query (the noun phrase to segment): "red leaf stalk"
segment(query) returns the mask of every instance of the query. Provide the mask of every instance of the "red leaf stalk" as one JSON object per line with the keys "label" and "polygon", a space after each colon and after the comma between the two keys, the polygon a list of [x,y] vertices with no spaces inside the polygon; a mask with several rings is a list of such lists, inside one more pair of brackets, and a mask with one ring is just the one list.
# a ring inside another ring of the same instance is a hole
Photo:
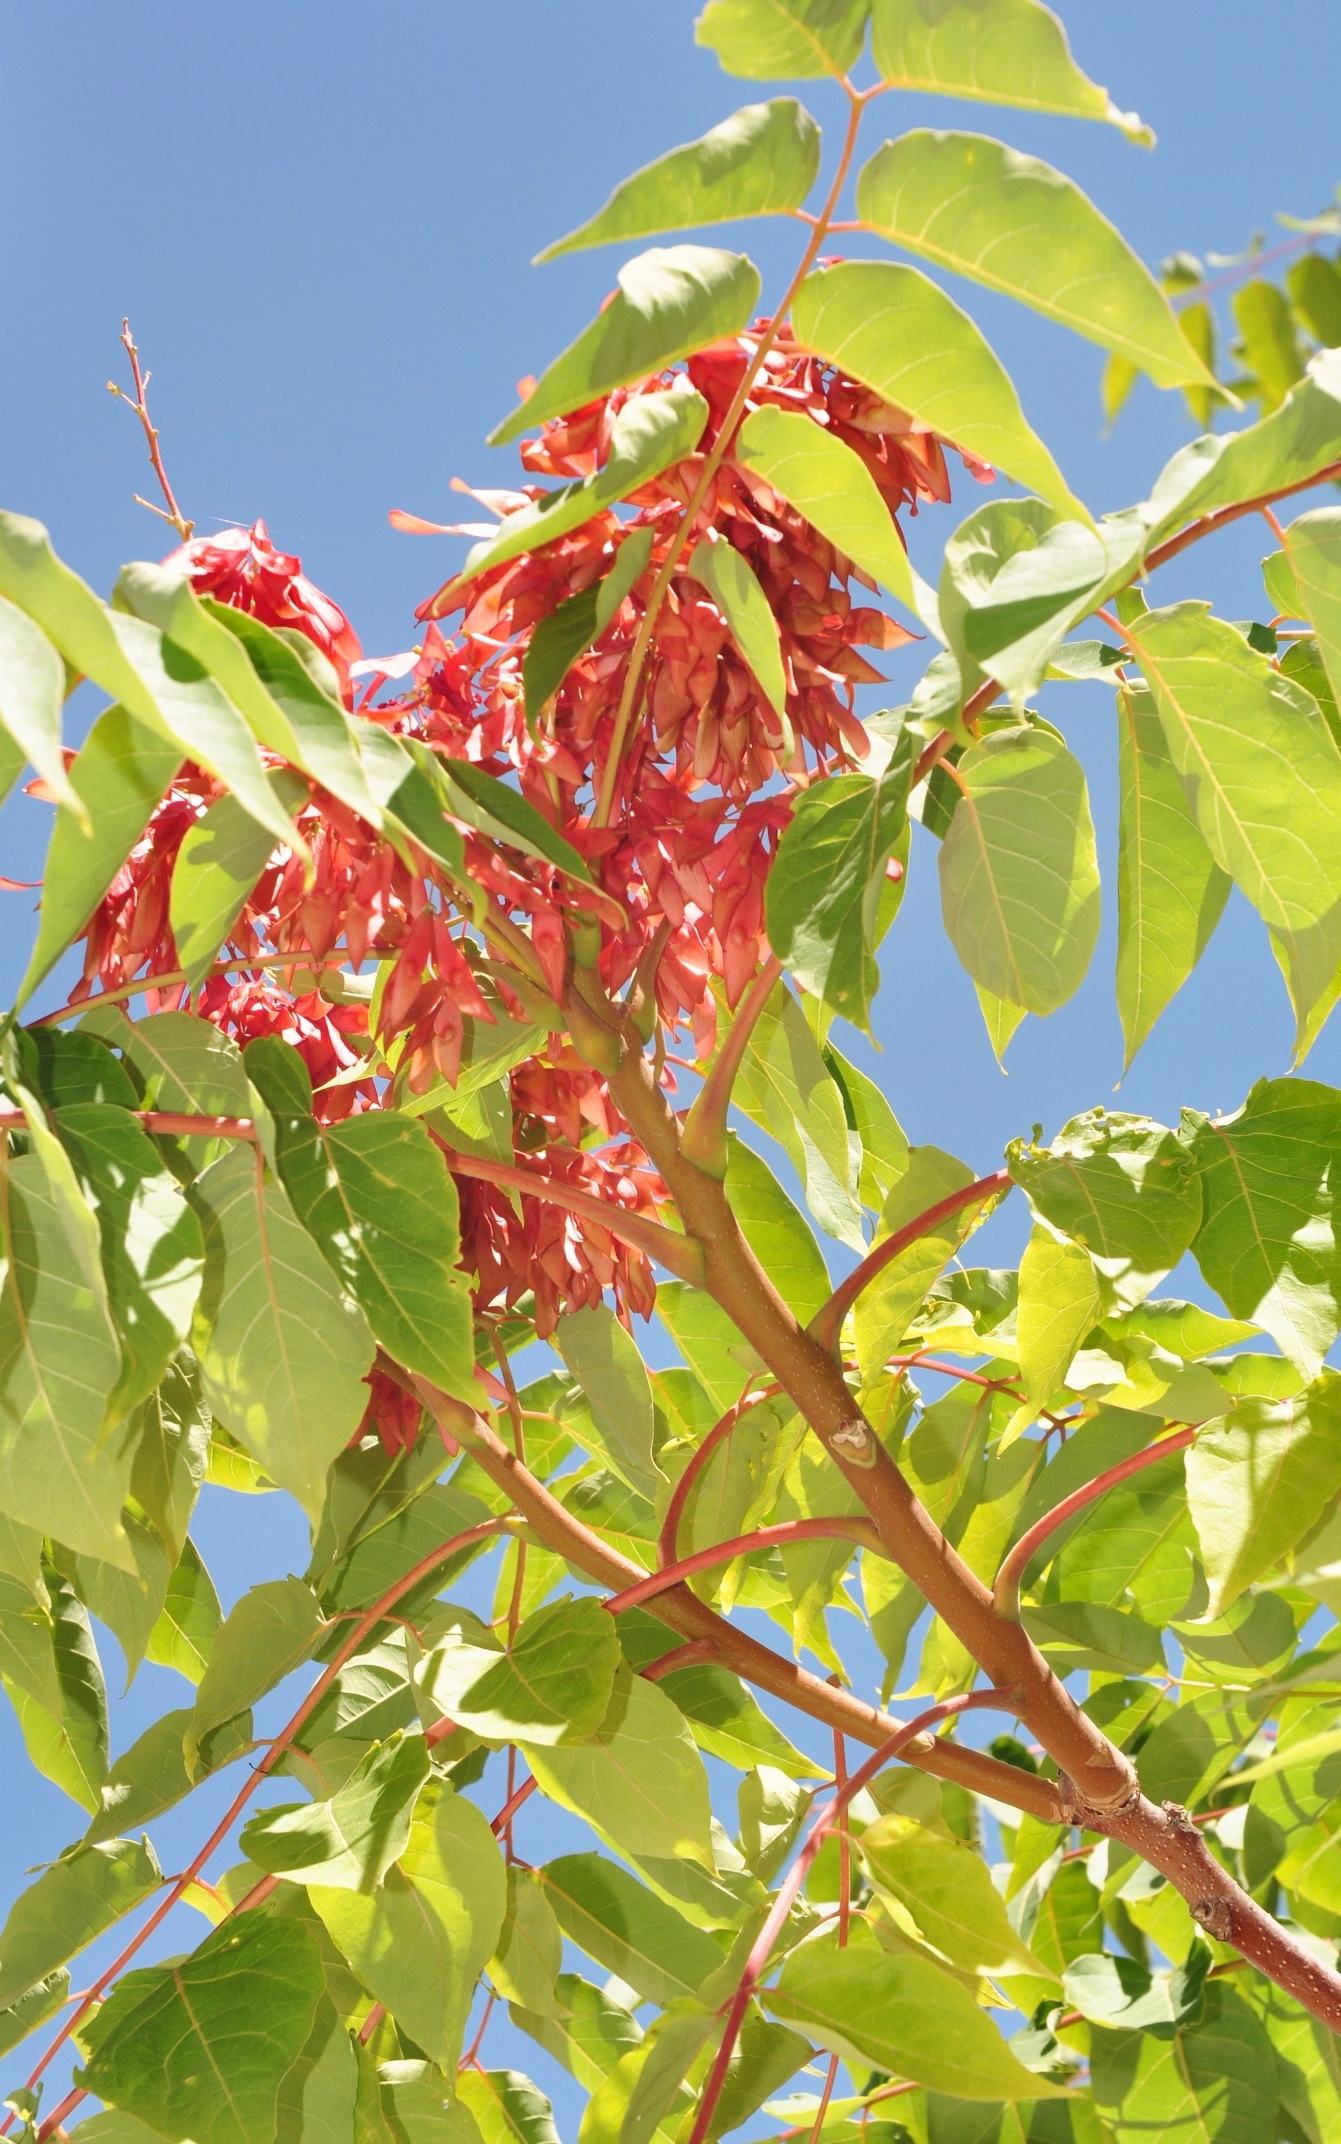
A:
{"label": "red leaf stalk", "polygon": [[896,1256],[939,1224],[972,1206],[1003,1195],[1012,1188],[1012,1179],[1004,1169],[971,1183],[936,1203],[872,1249],[821,1308],[808,1328],[812,1337],[830,1352],[836,1352],[845,1316],[860,1294]]}
{"label": "red leaf stalk", "polygon": [[226,1836],[261,1781],[270,1773],[367,1635],[397,1602],[442,1564],[462,1549],[499,1532],[506,1522],[500,1517],[484,1521],[435,1547],[363,1614],[283,1731],[271,1744],[220,1821],[184,1873],[177,1878],[134,1938],[92,1985],[67,2022],[60,2029],[27,2081],[32,2090],[57,2052],[180,1899]]}
{"label": "red leaf stalk", "polygon": [[689,2144],[705,2144],[745,2014],[771,1959],[773,1948],[826,1836],[853,1799],[914,1738],[940,1722],[968,1710],[990,1708],[1011,1710],[1015,1692],[983,1690],[943,1700],[903,1726],[839,1787],[811,1827],[754,1944],[728,2010],[722,2040],[706,2084]]}
{"label": "red leaf stalk", "polygon": [[691,1456],[671,1495],[658,1540],[658,1564],[663,1567],[673,1564],[678,1556],[678,1534],[683,1513],[694,1486],[716,1450],[732,1433],[743,1412],[781,1389],[774,1383],[754,1394],[747,1393],[721,1417]]}
{"label": "red leaf stalk", "polygon": [[1000,1567],[994,1588],[994,1605],[997,1615],[1014,1622],[1020,1621],[1019,1591],[1025,1570],[1042,1544],[1069,1519],[1118,1484],[1174,1452],[1183,1451],[1192,1444],[1198,1424],[1161,1439],[1084,1484],[1037,1521],[1012,1548]]}
{"label": "red leaf stalk", "polygon": [[886,1554],[873,1522],[858,1516],[842,1518],[813,1518],[796,1520],[770,1526],[710,1546],[674,1564],[654,1572],[602,1604],[615,1615],[669,1590],[697,1573],[733,1560],[736,1556],[776,1546],[786,1546],[814,1540],[845,1539],[880,1554]]}

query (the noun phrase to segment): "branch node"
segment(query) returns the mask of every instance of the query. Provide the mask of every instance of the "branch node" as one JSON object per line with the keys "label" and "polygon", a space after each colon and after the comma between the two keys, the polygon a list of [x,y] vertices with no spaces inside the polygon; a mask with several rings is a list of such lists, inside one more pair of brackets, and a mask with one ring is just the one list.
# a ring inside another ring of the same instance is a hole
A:
{"label": "branch node", "polygon": [[1217,1942],[1230,1943],[1233,1939],[1234,1913],[1232,1900],[1225,1896],[1216,1896],[1189,1902],[1189,1910],[1193,1919]]}

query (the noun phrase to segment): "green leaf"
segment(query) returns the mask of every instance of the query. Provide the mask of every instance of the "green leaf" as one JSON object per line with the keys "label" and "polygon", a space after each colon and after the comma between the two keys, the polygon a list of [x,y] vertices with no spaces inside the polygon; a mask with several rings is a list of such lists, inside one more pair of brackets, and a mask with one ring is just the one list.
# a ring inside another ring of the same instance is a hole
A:
{"label": "green leaf", "polygon": [[166,1598],[170,1566],[166,1547],[155,1529],[128,1506],[122,1516],[137,1568],[134,1574],[99,1559],[74,1555],[53,1544],[53,1561],[71,1581],[80,1600],[114,1634],[125,1658],[128,1688],[145,1656],[148,1641]]}
{"label": "green leaf", "polygon": [[600,1729],[610,1707],[621,1652],[613,1620],[594,1598],[552,1602],[525,1619],[507,1653],[490,1655],[479,1647],[448,1642],[428,1651],[421,1674],[422,1686],[443,1712],[483,1739],[552,1745],[583,1740]]}
{"label": "green leaf", "polygon": [[1203,1621],[1215,1621],[1247,1586],[1264,1576],[1313,1525],[1341,1486],[1341,1374],[1325,1369],[1298,1398],[1276,1401],[1249,1395],[1238,1398],[1223,1419],[1204,1426],[1186,1457],[1188,1503],[1196,1528],[1210,1593]]}
{"label": "green leaf", "polygon": [[90,1032],[68,1032],[51,1026],[16,1030],[22,1083],[51,1110],[87,1103],[110,1104],[131,1112],[139,1106],[138,1096],[127,1072],[108,1047]]}
{"label": "green leaf", "polygon": [[1240,336],[1241,355],[1254,381],[1248,392],[1260,399],[1264,416],[1274,411],[1304,374],[1303,358],[1288,300],[1276,285],[1255,277],[1235,290],[1230,301]]}
{"label": "green leaf", "polygon": [[[444,1542],[484,1521],[490,1514],[485,1504],[464,1490],[448,1485],[434,1485],[367,1526],[346,1555],[334,1563],[321,1580],[322,1598],[332,1612],[368,1607]],[[431,1598],[483,1548],[491,1545],[487,1541],[437,1565],[418,1590],[402,1603],[401,1612],[413,1616],[416,1602]],[[444,1456],[426,1437],[427,1463],[435,1472]]]}
{"label": "green leaf", "polygon": [[119,1517],[129,1484],[134,1442],[123,1429],[104,1436],[107,1403],[120,1371],[120,1350],[105,1314],[92,1297],[84,1270],[75,1257],[41,1160],[32,1154],[11,1160],[0,1154],[0,1502],[9,1517],[56,1537],[71,1548],[134,1571],[134,1558]]}
{"label": "green leaf", "polygon": [[506,1877],[502,1855],[480,1810],[441,1781],[430,1780],[420,1794],[406,1850],[375,1894],[314,1886],[309,1895],[335,1942],[375,1999],[383,2002],[404,2032],[449,2074],[454,2073],[477,1976],[497,1948],[506,1906]]}
{"label": "green leaf", "polygon": [[320,1957],[312,1937],[298,1924],[257,1914],[224,1923],[188,1958],[174,1965],[127,1974],[97,2016],[95,2051],[77,2081],[99,2098],[145,2120],[164,2137],[189,2136],[199,2144],[255,2144],[274,2135],[278,2092],[284,2073],[302,2052],[323,1987]]}
{"label": "green leaf", "polygon": [[1232,627],[1212,618],[1204,604],[1187,603],[1141,616],[1129,628],[1138,659],[1152,690],[1170,750],[1203,835],[1218,864],[1234,879],[1273,931],[1303,1036],[1309,1014],[1341,964],[1341,753],[1313,698],[1283,676]]}
{"label": "green leaf", "polygon": [[65,675],[60,657],[40,628],[17,606],[0,596],[0,724],[20,756],[19,763],[28,762],[52,791],[55,799],[82,821],[85,835],[92,835],[91,821],[68,777],[61,746]]}
{"label": "green leaf", "polygon": [[198,1781],[240,1757],[252,1747],[252,1714],[246,1710],[205,1735],[196,1754],[196,1775],[188,1773],[183,1739],[193,1723],[191,1711],[185,1709],[170,1711],[151,1725],[113,1764],[101,1789],[101,1806],[85,1834],[85,1843],[92,1844],[113,1838],[130,1827],[149,1822],[189,1794]]}
{"label": "green leaf", "polygon": [[[256,822],[230,793],[218,798],[186,832],[173,867],[168,915],[181,966],[193,985],[204,979],[275,848],[274,832]],[[308,799],[307,784],[289,770],[279,768],[269,778],[281,805],[293,810]]]}
{"label": "green leaf", "polygon": [[911,758],[910,739],[879,779],[856,773],[815,780],[797,799],[768,878],[765,897],[768,937],[773,950],[793,971],[801,985],[861,1028],[869,1026],[869,1007],[880,980],[874,956],[880,903],[889,860],[905,824]]}
{"label": "green leaf", "polygon": [[879,1086],[830,1045],[826,1044],[822,1060],[841,1090],[849,1125],[860,1138],[862,1153],[860,1192],[865,1205],[880,1211],[893,1184],[907,1167],[909,1150],[907,1137]]}
{"label": "green leaf", "polygon": [[[475,1391],[470,1292],[457,1267],[460,1251],[456,1188],[441,1154],[420,1122],[388,1111],[369,1112],[329,1126],[318,1125],[310,1113],[310,1085],[299,1053],[276,1036],[252,1042],[243,1060],[275,1116],[278,1170],[295,1212],[349,1296],[359,1304],[376,1338],[398,1363],[462,1398],[473,1398]],[[302,1073],[292,1098],[285,1091],[284,1072]],[[293,1113],[293,1102],[300,1099],[304,1114]]]}
{"label": "green leaf", "polygon": [[48,1974],[0,2011],[0,2054],[7,2054],[41,2024],[65,2007],[69,1999],[70,1974],[62,1967]]}
{"label": "green leaf", "polygon": [[1320,509],[1297,518],[1285,532],[1285,550],[1282,557],[1297,588],[1291,615],[1307,616],[1316,629],[1319,649],[1334,700],[1341,696],[1341,515],[1334,509]]}
{"label": "green leaf", "polygon": [[146,1651],[149,1660],[174,1669],[198,1685],[208,1664],[214,1636],[223,1619],[219,1601],[209,1573],[194,1546],[188,1539],[168,1582],[161,1613],[148,1636]]}
{"label": "green leaf", "polygon": [[1110,2128],[1116,2144],[1131,2144],[1156,2132],[1170,2144],[1260,2144],[1276,2125],[1276,2063],[1269,2039],[1244,2000],[1222,1986],[1213,1984],[1206,1989],[1204,2012],[1197,2025],[1178,2027],[1173,2033],[1123,2032],[1094,2028],[1091,2034],[1091,2072],[1094,2106]]}
{"label": "green leaf", "polygon": [[992,733],[966,751],[953,772],[960,796],[939,856],[943,918],[956,952],[975,982],[994,996],[1039,1014],[1051,1013],[1072,996],[1084,978],[1097,940],[1100,912],[1099,879],[1094,832],[1083,769],[1055,733],[1041,727],[1021,726]]}
{"label": "green leaf", "polygon": [[162,1884],[162,1872],[149,1844],[119,1838],[109,1843],[77,1847],[55,1861],[17,1897],[0,1932],[0,2009],[6,2009],[131,1911]]}
{"label": "green leaf", "polygon": [[[707,344],[742,332],[753,315],[760,291],[759,273],[747,256],[692,244],[647,250],[618,271],[618,292],[577,340],[543,372],[533,392],[489,437],[490,445],[504,445],[553,417],[568,413],[632,382],[643,380]],[[682,428],[697,421],[698,431],[657,467],[692,450],[703,424],[693,398],[679,414]],[[612,439],[609,468],[620,458],[617,443]],[[482,571],[473,552],[466,570]],[[624,416],[650,397],[641,397],[625,408]],[[609,501],[624,494],[611,490]]]}
{"label": "green leaf", "polygon": [[[192,759],[223,782],[257,823],[269,828],[274,838],[307,852],[281,801],[269,783],[248,728],[226,693],[193,657],[140,618],[114,612],[108,615],[127,670],[109,687],[130,710],[176,744]],[[132,696],[129,686],[132,676],[137,688]]]}
{"label": "green leaf", "polygon": [[1226,1119],[1210,1120],[1190,1112],[1198,1127],[1194,1152],[1203,1187],[1204,1220],[1193,1250],[1205,1278],[1233,1315],[1261,1325],[1308,1379],[1315,1376],[1341,1325],[1341,1259],[1336,1242],[1332,1158],[1341,1142],[1341,1100],[1333,1088],[1296,1078],[1256,1083],[1241,1111]]}
{"label": "green leaf", "polygon": [[893,1915],[906,1934],[910,1919],[923,1940],[951,1963],[973,1972],[993,1974],[1040,1973],[1040,1964],[1012,1926],[986,1866],[974,1848],[957,1839],[940,1837],[904,1816],[883,1815],[861,1835],[859,1850],[862,1863],[877,1892],[896,1909]]}
{"label": "green leaf", "polygon": [[793,993],[779,980],[751,1033],[733,1090],[733,1101],[750,1119],[783,1147],[804,1184],[807,1205],[813,1218],[830,1235],[860,1251],[865,1247],[860,1211],[852,1194],[853,1157],[845,1096],[881,1129],[874,1138],[887,1146],[893,1136],[860,1084],[843,1086],[828,1066],[805,1014]]}
{"label": "green leaf", "polygon": [[929,1961],[914,1956],[890,1957],[868,1942],[857,1942],[845,1951],[837,1947],[836,1932],[808,1942],[787,1957],[779,1984],[762,1995],[767,2008],[850,2062],[863,2063],[965,2099],[1036,2100],[1058,2096],[1061,2089],[1022,2067],[967,1989]]}
{"label": "green leaf", "polygon": [[1114,227],[1069,179],[1041,160],[979,135],[916,129],[883,146],[865,166],[857,179],[857,213],[877,234],[950,270],[1016,299],[1146,371],[1159,387],[1206,386],[1212,378],[1188,341],[1157,282]]}
{"label": "green leaf", "polygon": [[460,2103],[473,2119],[482,2144],[559,2144],[551,2103],[527,2075],[519,2071],[464,2069],[457,2082]]}
{"label": "green leaf", "polygon": [[625,2052],[640,2042],[641,2029],[629,2012],[611,1996],[574,1974],[564,1973],[555,1982],[556,2006],[563,2005],[563,2015],[552,2017],[510,2004],[510,2018],[568,2070],[588,2092],[593,2091]]}
{"label": "green leaf", "polygon": [[552,863],[582,883],[592,883],[590,870],[580,854],[562,837],[520,791],[488,774],[485,770],[462,758],[439,761],[439,771],[455,792],[465,791],[465,801],[454,793],[452,807],[458,814],[524,851]]}
{"label": "green leaf", "polygon": [[912,573],[898,527],[863,460],[850,446],[803,414],[765,405],[748,416],[737,435],[732,457],[771,486],[847,558],[916,610]]}
{"label": "green leaf", "polygon": [[695,1861],[711,1874],[715,1868],[710,1840],[707,1774],[681,1715],[662,1691],[621,1667],[616,1675],[612,1703],[599,1731],[584,1743],[567,1747],[527,1746],[527,1756],[544,1793],[591,1824],[615,1849],[632,1855]]}
{"label": "green leaf", "polygon": [[251,1818],[239,1839],[242,1852],[262,1869],[305,1883],[369,1893],[375,1890],[408,1843],[415,1798],[428,1772],[428,1755],[422,1736],[406,1738],[398,1732],[372,1749],[330,1800],[270,1807]]}
{"label": "green leaf", "polygon": [[793,1778],[821,1777],[824,1768],[793,1746],[771,1720],[737,1676],[711,1662],[673,1671],[662,1678],[661,1686],[688,1721],[694,1740],[703,1751],[743,1771],[764,1765]]}
{"label": "green leaf", "polygon": [[590,2098],[579,2132],[579,2144],[647,2144],[661,2126],[671,2127],[670,2113],[688,2113],[689,2100],[683,2081],[710,2036],[717,2038],[711,2013],[690,1998],[663,2011],[652,2023],[640,2044],[623,2057]]}
{"label": "green leaf", "polygon": [[659,1314],[680,1351],[701,1382],[719,1413],[736,1403],[749,1379],[763,1364],[733,1322],[710,1295],[686,1284],[673,1282],[659,1286],[657,1304]]}
{"label": "green leaf", "polygon": [[1232,881],[1216,862],[1200,832],[1166,739],[1152,695],[1125,687],[1118,692],[1118,739],[1121,806],[1119,830],[1117,994],[1125,1041],[1124,1071],[1201,957],[1225,908]]}
{"label": "green leaf", "polygon": [[709,1935],[696,1928],[620,1866],[595,1853],[566,1856],[542,1866],[538,1874],[564,1934],[593,1960],[632,1986],[642,1998],[662,2005],[693,1993],[722,1964],[722,1952]]}
{"label": "green leaf", "polygon": [[666,153],[619,185],[598,215],[536,256],[536,265],[593,246],[746,217],[784,213],[802,205],[819,173],[821,131],[796,99],[787,97],[744,107],[696,141]]}
{"label": "green leaf", "polygon": [[462,2097],[451,2097],[452,2088],[437,2066],[420,2059],[380,2063],[377,2072],[382,2113],[395,2144],[482,2144],[476,2119]]}
{"label": "green leaf", "polygon": [[[306,638],[296,645],[252,615],[209,597],[193,599],[208,622],[240,643],[260,692],[228,661],[217,635],[206,635],[182,616],[180,595],[174,590],[170,611],[171,633],[217,676],[251,722],[258,738],[308,774],[377,830],[382,831],[386,816],[372,791],[359,748],[360,738],[370,735],[365,726],[352,723],[337,699],[323,688],[308,660],[318,653]],[[127,586],[127,578],[159,569],[127,568],[117,589]],[[148,608],[141,579],[131,606]]]}
{"label": "green leaf", "polygon": [[1202,1196],[1191,1147],[1190,1126],[1176,1133],[1146,1118],[1097,1109],[1072,1119],[1046,1149],[1033,1142],[1012,1141],[1006,1153],[1012,1179],[1023,1188],[1035,1213],[1088,1251],[1106,1286],[1110,1311],[1133,1309],[1180,1260],[1202,1225]]}
{"label": "green leaf", "polygon": [[738,649],[780,720],[784,722],[787,690],[778,625],[769,600],[747,560],[728,541],[703,540],[691,552],[686,571],[707,589],[725,620]]}
{"label": "green leaf", "polygon": [[559,2021],[568,2013],[556,1986],[562,1964],[563,1936],[537,1870],[509,1867],[507,1909],[499,1946],[489,1966],[490,1980],[504,1998],[532,2014]]}
{"label": "green leaf", "polygon": [[880,396],[962,448],[986,460],[1069,515],[1088,520],[1085,508],[1075,499],[1050,454],[1025,421],[1014,386],[973,321],[917,269],[890,263],[857,261],[814,272],[802,284],[793,306],[793,326],[798,343],[867,384]]}
{"label": "green leaf", "polygon": [[1208,1946],[1198,1942],[1187,1965],[1168,1976],[1154,1979],[1149,1970],[1133,1959],[1106,1953],[1085,1954],[1072,1961],[1062,1977],[1066,2000],[1092,2023],[1132,2031],[1185,2023],[1200,2013],[1206,1972],[1212,1960]]}
{"label": "green leaf", "polygon": [[997,500],[970,515],[946,546],[938,596],[940,625],[959,666],[961,693],[967,698],[988,671],[1007,691],[1017,712],[1040,684],[1067,631],[1087,611],[1107,572],[1107,551],[1099,536],[1087,523],[1065,518],[1040,499]]}
{"label": "green leaf", "polygon": [[140,1087],[140,1106],[166,1111],[205,1115],[248,1116],[252,1104],[249,1086],[237,1045],[210,1021],[178,1011],[160,1012],[132,1022],[120,1006],[90,1010],[80,1026],[118,1049]]}
{"label": "green leaf", "polygon": [[208,1731],[246,1709],[308,1658],[325,1625],[313,1593],[302,1581],[292,1576],[254,1586],[240,1598],[216,1633],[208,1665],[198,1688],[188,1744],[199,1744]]}
{"label": "green leaf", "polygon": [[[39,930],[15,1003],[22,1006],[85,925],[145,828],[156,805],[181,766],[182,752],[124,709],[116,705],[99,716],[69,770],[69,780],[82,806],[80,815],[63,806],[58,809],[47,852]],[[83,831],[81,817],[92,823],[92,836]]]}
{"label": "green leaf", "polygon": [[613,422],[609,455],[601,469],[507,515],[498,533],[473,547],[454,586],[458,586],[522,553],[542,547],[582,525],[694,450],[706,421],[707,405],[697,391],[674,389],[632,397]]}
{"label": "green leaf", "polygon": [[124,1110],[105,1103],[75,1103],[56,1112],[55,1126],[90,1207],[97,1214],[110,1307],[122,1350],[122,1370],[109,1402],[111,1419],[119,1419],[141,1403],[158,1386],[174,1356],[186,1340],[200,1290],[204,1256],[199,1222],[151,1141]]}
{"label": "green leaf", "polygon": [[1101,1289],[1092,1259],[1082,1244],[1058,1239],[1053,1229],[1036,1222],[1021,1262],[1017,1327],[1020,1369],[1026,1398],[1004,1433],[1011,1442],[1047,1403],[1065,1377],[1076,1351],[1101,1314]]}
{"label": "green leaf", "polygon": [[[661,1477],[653,1456],[654,1407],[650,1385],[637,1346],[607,1306],[600,1304],[561,1315],[551,1342],[581,1386],[590,1404],[591,1422],[598,1439],[597,1454],[630,1486],[651,1498]],[[572,1432],[581,1439],[583,1425],[575,1418]]]}
{"label": "green leaf", "polygon": [[298,2060],[287,2073],[280,2087],[275,2144],[352,2144],[356,2108],[361,2082],[358,2050],[328,1993],[317,2006],[311,2031]]}
{"label": "green leaf", "polygon": [[1112,122],[1140,144],[1153,147],[1154,136],[1135,115],[1119,112],[1106,91],[1088,80],[1073,62],[1062,22],[1037,0],[953,0],[951,5],[929,8],[924,0],[872,0],[873,57],[881,79],[889,86]]}
{"label": "green leaf", "polygon": [[564,601],[534,626],[522,661],[526,718],[533,734],[542,709],[557,692],[573,663],[603,634],[624,600],[648,567],[655,531],[647,527],[630,531],[620,542],[610,569],[599,582]]}
{"label": "green leaf", "polygon": [[366,1396],[360,1382],[373,1357],[374,1343],[359,1307],[335,1282],[323,1257],[294,1214],[286,1194],[265,1172],[258,1153],[239,1146],[210,1167],[193,1188],[205,1228],[206,1276],[196,1321],[195,1347],[200,1363],[203,1390],[216,1416],[280,1486],[291,1490],[315,1522],[320,1516],[327,1467],[348,1443],[364,1411]]}
{"label": "green leaf", "polygon": [[[864,1383],[871,1383],[905,1335],[913,1315],[965,1237],[979,1209],[969,1207],[927,1230],[884,1266],[858,1298],[854,1314],[858,1358]],[[932,1145],[910,1148],[907,1168],[890,1189],[877,1229],[872,1248],[975,1180],[972,1171],[963,1163]]]}
{"label": "green leaf", "polygon": [[809,1227],[763,1160],[731,1132],[726,1186],[728,1201],[752,1250],[800,1324],[808,1324],[832,1291],[825,1263]]}
{"label": "green leaf", "polygon": [[752,79],[797,79],[846,74],[860,57],[871,0],[710,0],[695,25],[695,42],[715,52],[725,73]]}

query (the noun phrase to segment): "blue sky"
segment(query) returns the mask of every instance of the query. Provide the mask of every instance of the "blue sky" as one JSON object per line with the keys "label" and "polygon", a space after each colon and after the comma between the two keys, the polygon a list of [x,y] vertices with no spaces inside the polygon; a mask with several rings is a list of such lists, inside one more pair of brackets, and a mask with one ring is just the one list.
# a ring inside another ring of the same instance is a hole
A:
{"label": "blue sky", "polygon": [[[180,499],[201,530],[258,517],[350,613],[370,653],[409,645],[414,605],[459,557],[460,544],[392,534],[388,507],[452,520],[451,476],[507,483],[512,459],[482,444],[524,373],[537,371],[594,313],[623,255],[608,249],[532,270],[531,255],[588,215],[627,172],[766,92],[727,78],[692,44],[690,3],[412,0],[373,9],[344,0],[212,10],[147,0],[130,11],[48,0],[7,10],[0,88],[0,265],[10,302],[0,501],[47,522],[60,553],[104,593],[124,560],[166,550],[161,529],[131,498],[150,489],[139,428],[104,386],[121,376],[120,321],[127,312],[155,378],[150,395]],[[1335,99],[1341,68],[1341,17],[1332,0],[1288,0],[1268,18],[1239,0],[1074,0],[1064,11],[1079,62],[1159,132],[1153,156],[1108,129],[920,99],[885,100],[868,120],[870,149],[906,124],[955,124],[994,132],[1068,170],[1152,263],[1176,247],[1234,254],[1281,209],[1306,214],[1327,202],[1341,174]],[[859,1044],[913,1138],[946,1145],[982,1170],[996,1165],[1005,1138],[1112,1098],[1122,1058],[1112,990],[1112,899],[1091,980],[1060,1016],[1026,1025],[997,1071],[966,979],[940,933],[932,851],[919,841],[905,910],[889,943],[877,1060]],[[1232,1110],[1257,1076],[1286,1071],[1291,1022],[1263,933],[1236,895],[1210,954],[1137,1063],[1120,1103],[1174,1121],[1180,1104]],[[1141,384],[1112,439],[1102,437],[1098,352],[1005,302],[960,290],[1017,380],[1026,409],[1079,492],[1098,510],[1136,500],[1191,429],[1180,402]],[[201,1506],[200,1541],[226,1596],[306,1556],[294,1514],[263,1498],[240,1510],[214,1493]],[[0,1710],[12,1819],[0,1844],[0,1890],[80,1828],[57,1790],[29,1781],[8,1707]],[[1163,575],[1161,596],[1206,595],[1229,618],[1264,613],[1257,563],[1271,541],[1249,523]],[[1108,887],[1117,825],[1111,697],[1079,685],[1045,703],[1089,768]],[[39,877],[46,811],[20,798],[0,818],[0,871]],[[29,896],[0,893],[0,1000],[8,1001],[30,943]],[[756,224],[721,238],[749,249],[775,293],[796,253],[793,227]],[[113,1736],[118,1746],[186,1690],[164,1672],[147,1668]],[[968,483],[913,535],[923,563],[983,495]],[[1311,1076],[1341,1082],[1341,1021],[1309,1061]],[[922,659],[916,650],[892,665],[891,701],[905,698]],[[836,115],[825,85],[801,87],[822,124]]]}

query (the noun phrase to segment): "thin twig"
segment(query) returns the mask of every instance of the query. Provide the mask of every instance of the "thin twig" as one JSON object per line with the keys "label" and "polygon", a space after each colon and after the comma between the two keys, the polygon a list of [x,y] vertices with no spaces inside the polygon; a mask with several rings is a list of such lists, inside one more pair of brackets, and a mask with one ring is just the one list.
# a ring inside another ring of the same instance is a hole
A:
{"label": "thin twig", "polygon": [[136,494],[134,501],[170,523],[184,542],[190,542],[195,524],[182,515],[167,474],[159,443],[160,433],[151,421],[147,405],[147,388],[152,374],[141,371],[138,349],[131,334],[128,319],[124,318],[120,340],[128,354],[135,390],[134,400],[112,380],[107,382],[109,393],[126,402],[141,422],[147,441],[150,462],[167,503],[167,512]]}

